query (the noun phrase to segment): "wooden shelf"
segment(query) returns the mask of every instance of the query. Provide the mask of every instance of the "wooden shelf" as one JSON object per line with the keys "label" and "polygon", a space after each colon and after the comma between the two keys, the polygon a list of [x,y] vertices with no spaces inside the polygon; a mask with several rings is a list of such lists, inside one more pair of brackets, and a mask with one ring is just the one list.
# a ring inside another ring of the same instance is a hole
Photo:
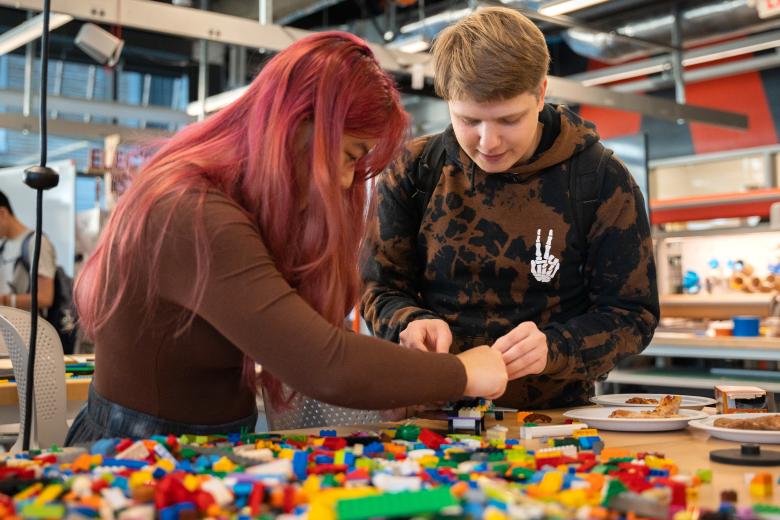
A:
{"label": "wooden shelf", "polygon": [[676,294],[660,296],[661,317],[699,318],[718,319],[729,319],[735,316],[746,315],[766,317],[771,314],[772,300],[776,293],[735,293],[726,295],[708,295],[704,294],[692,295]]}
{"label": "wooden shelf", "polygon": [[726,377],[699,371],[678,371],[667,369],[614,369],[608,376],[605,383],[641,385],[668,388],[692,388],[712,390],[716,384],[739,385],[757,385],[769,392],[780,392],[780,383],[775,379],[765,379],[757,377]]}

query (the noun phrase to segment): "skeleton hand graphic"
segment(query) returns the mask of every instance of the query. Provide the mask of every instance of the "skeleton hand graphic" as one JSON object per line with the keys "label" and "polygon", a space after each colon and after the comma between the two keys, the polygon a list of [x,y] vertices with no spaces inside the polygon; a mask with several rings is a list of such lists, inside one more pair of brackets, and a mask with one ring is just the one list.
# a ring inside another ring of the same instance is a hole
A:
{"label": "skeleton hand graphic", "polygon": [[559,260],[554,255],[550,255],[551,243],[553,236],[553,229],[549,231],[545,247],[544,256],[541,252],[541,229],[537,229],[536,246],[536,259],[531,261],[531,272],[536,280],[546,283],[550,282],[557,272],[560,266]]}

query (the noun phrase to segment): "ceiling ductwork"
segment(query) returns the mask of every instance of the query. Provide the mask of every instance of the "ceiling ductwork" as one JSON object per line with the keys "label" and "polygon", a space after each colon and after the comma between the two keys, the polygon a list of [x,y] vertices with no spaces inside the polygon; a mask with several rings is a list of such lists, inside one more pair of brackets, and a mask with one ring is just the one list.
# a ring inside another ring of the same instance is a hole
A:
{"label": "ceiling ductwork", "polygon": [[[735,36],[750,34],[773,28],[780,27],[780,18],[767,20],[759,18],[757,10],[752,0],[721,0],[710,3],[681,9],[682,35],[685,47],[702,44]],[[609,33],[597,33],[580,29],[569,29],[564,34],[564,39],[575,53],[600,61],[614,64],[651,55],[651,49],[617,38]],[[621,35],[668,44],[671,40],[671,33],[673,22],[672,13],[660,13],[626,23],[614,28],[611,32]]]}
{"label": "ceiling ductwork", "polygon": [[[583,56],[607,63],[615,64],[659,53],[652,46],[631,41],[630,38],[666,45],[670,45],[673,17],[669,5],[665,4],[662,11],[656,11],[642,18],[610,26],[604,26],[602,32],[581,28],[572,28],[565,31],[562,36],[573,51]],[[733,37],[746,35],[780,27],[780,17],[766,20],[759,17],[753,0],[718,0],[712,2],[681,8],[681,19],[684,48]],[[429,41],[444,28],[469,14],[472,9],[466,7],[448,10],[402,27],[396,46],[402,48],[404,43],[422,38]],[[535,9],[539,7],[539,2],[502,0],[503,5],[525,9]]]}

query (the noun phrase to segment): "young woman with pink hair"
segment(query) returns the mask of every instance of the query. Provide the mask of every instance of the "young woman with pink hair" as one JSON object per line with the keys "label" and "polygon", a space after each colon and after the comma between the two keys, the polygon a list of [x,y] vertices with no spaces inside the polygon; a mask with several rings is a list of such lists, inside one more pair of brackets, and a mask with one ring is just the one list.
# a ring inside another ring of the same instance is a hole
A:
{"label": "young woman with pink hair", "polygon": [[272,58],[240,99],[208,119],[181,130],[150,159],[121,198],[95,252],[81,272],[75,291],[83,329],[96,345],[96,370],[88,401],[71,428],[66,442],[73,445],[103,437],[147,437],[154,434],[223,433],[253,427],[256,421],[254,362],[262,364],[266,391],[278,402],[281,382],[306,395],[332,404],[354,408],[383,409],[458,398],[464,395],[495,397],[504,392],[507,378],[501,355],[484,346],[456,356],[409,350],[375,338],[352,334],[341,323],[358,298],[357,252],[363,235],[367,180],[388,165],[402,146],[409,123],[391,79],[381,70],[368,46],[354,35],[330,32],[304,38]]}

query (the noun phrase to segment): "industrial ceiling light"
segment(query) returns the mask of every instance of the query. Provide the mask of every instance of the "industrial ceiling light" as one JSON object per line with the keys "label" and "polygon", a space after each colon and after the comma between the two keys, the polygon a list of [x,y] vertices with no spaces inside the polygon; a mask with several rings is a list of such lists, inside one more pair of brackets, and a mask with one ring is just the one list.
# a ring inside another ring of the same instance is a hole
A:
{"label": "industrial ceiling light", "polygon": [[[40,14],[7,31],[0,35],[0,56],[8,53],[28,43],[41,37],[43,22],[43,15]],[[73,20],[72,16],[64,14],[52,14],[49,21],[51,31]]]}
{"label": "industrial ceiling light", "polygon": [[124,45],[124,41],[92,23],[85,23],[79,31],[75,39],[75,44],[83,51],[99,63],[110,66],[114,66],[118,61]]}
{"label": "industrial ceiling light", "polygon": [[430,40],[422,34],[416,34],[412,36],[400,38],[393,42],[386,44],[386,47],[408,53],[426,52],[430,47]]}
{"label": "industrial ceiling light", "polygon": [[561,1],[553,2],[546,4],[537,11],[542,14],[548,16],[554,16],[566,14],[572,12],[603,3],[607,0],[563,0]]}

